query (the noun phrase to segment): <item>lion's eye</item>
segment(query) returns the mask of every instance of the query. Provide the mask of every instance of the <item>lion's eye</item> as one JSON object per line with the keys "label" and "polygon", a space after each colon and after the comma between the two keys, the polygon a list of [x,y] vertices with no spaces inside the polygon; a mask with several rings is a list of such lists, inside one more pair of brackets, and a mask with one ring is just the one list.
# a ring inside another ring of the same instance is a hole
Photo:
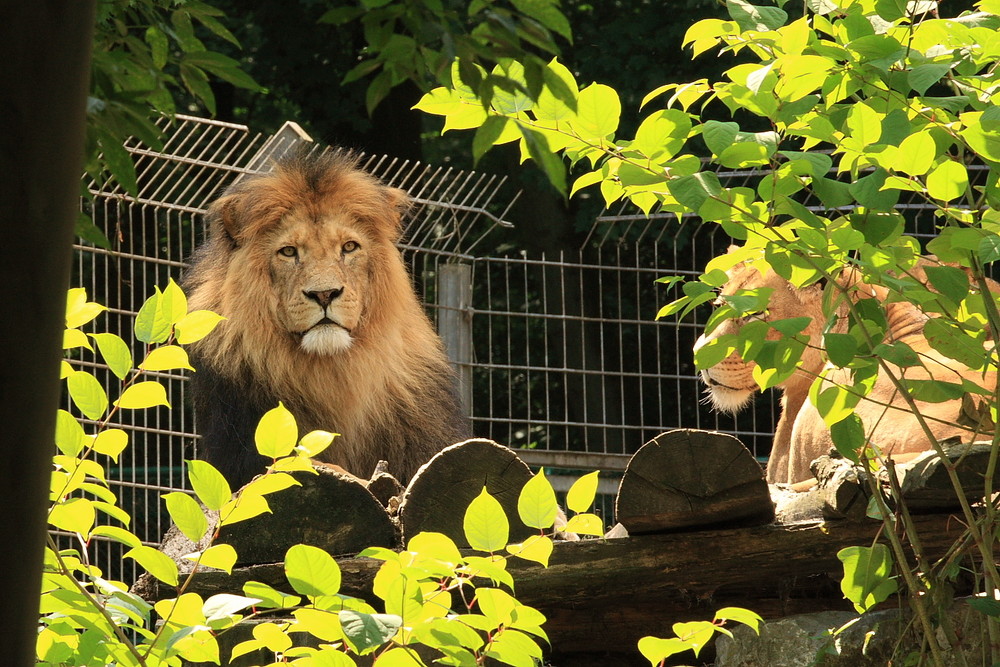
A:
{"label": "lion's eye", "polygon": [[294,246],[284,246],[278,250],[278,254],[279,254],[285,257],[296,257],[298,254],[297,248]]}
{"label": "lion's eye", "polygon": [[350,253],[355,251],[360,248],[360,244],[356,241],[350,240],[343,244],[342,249],[344,253]]}

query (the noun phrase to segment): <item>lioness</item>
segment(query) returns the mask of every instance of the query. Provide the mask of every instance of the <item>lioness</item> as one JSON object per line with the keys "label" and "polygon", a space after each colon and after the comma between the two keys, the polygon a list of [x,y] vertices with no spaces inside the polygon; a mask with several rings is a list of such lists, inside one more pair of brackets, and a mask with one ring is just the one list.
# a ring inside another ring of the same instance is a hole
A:
{"label": "lioness", "polygon": [[[742,289],[765,287],[773,289],[765,311],[753,317],[770,321],[805,316],[812,320],[803,332],[810,339],[798,370],[779,386],[782,392],[780,415],[767,468],[767,481],[774,483],[798,483],[811,478],[810,463],[834,447],[828,427],[808,396],[811,383],[825,370],[828,384],[852,385],[849,371],[829,364],[823,346],[823,331],[846,332],[848,304],[842,299],[831,327],[827,329],[828,319],[823,310],[824,287],[818,283],[799,289],[771,270],[763,275],[750,262],[740,262],[727,271],[728,281],[720,290],[720,296],[730,296]],[[844,271],[837,283],[853,299],[877,299],[885,303],[889,326],[885,341],[904,341],[919,355],[922,365],[903,368],[888,364],[894,376],[917,380],[933,379],[959,383],[963,377],[991,391],[996,385],[996,371],[984,373],[972,370],[932,349],[922,333],[929,316],[909,302],[887,302],[889,292],[883,287],[861,283],[853,271]],[[883,367],[870,394],[855,407],[864,425],[866,440],[887,455],[913,454],[931,449],[928,436]],[[735,353],[713,367],[700,371],[712,403],[719,410],[734,413],[749,403],[759,388],[752,375],[754,366]],[[982,431],[993,428],[979,411],[968,414],[969,402],[956,399],[937,403],[917,401],[916,406],[934,438],[941,440],[956,436],[967,442],[990,435]],[[721,335],[737,333],[747,319],[730,319],[696,341],[695,350]],[[781,335],[771,328],[768,337],[775,340]],[[923,264],[936,262],[933,258],[925,258]]]}

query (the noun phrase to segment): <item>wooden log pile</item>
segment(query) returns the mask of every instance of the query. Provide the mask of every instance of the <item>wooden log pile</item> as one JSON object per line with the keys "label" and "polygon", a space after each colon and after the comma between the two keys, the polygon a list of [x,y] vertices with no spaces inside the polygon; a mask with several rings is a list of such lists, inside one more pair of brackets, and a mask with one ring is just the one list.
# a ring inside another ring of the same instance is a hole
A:
{"label": "wooden log pile", "polygon": [[[883,523],[866,517],[868,486],[861,471],[841,460],[824,457],[813,467],[820,482],[804,494],[767,487],[759,464],[737,439],[720,433],[679,429],[662,435],[643,446],[630,460],[615,503],[619,524],[606,538],[556,543],[547,568],[526,561],[510,560],[518,599],[546,614],[553,664],[649,664],[637,654],[636,643],[644,635],[671,636],[671,625],[679,621],[710,619],[717,608],[743,606],[769,618],[830,609],[850,610],[839,589],[841,566],[835,554],[844,547],[869,544],[879,535]],[[191,589],[204,595],[239,592],[246,581],[259,581],[290,591],[280,561],[285,549],[296,543],[315,544],[340,557],[343,593],[371,600],[371,582],[382,562],[353,555],[374,544],[399,547],[404,539],[424,529],[444,532],[461,544],[463,511],[484,486],[502,502],[512,527],[520,525],[516,509],[517,495],[532,473],[511,450],[486,440],[473,440],[447,448],[422,468],[403,492],[378,501],[368,489],[380,475],[368,483],[337,473],[324,473],[303,490],[277,493],[270,516],[235,526],[222,539],[236,545],[242,564],[230,575],[215,570],[195,573]],[[942,463],[929,454],[892,470],[905,496],[928,513],[914,515],[914,524],[931,559],[943,554],[961,534],[961,524],[951,518],[958,504],[941,483]],[[949,460],[958,464],[971,496],[983,490],[982,446],[963,447],[951,450]],[[175,590],[146,577],[135,588],[148,599],[173,596]],[[174,558],[195,548],[175,532],[162,546]],[[371,525],[374,535],[350,527],[360,521]],[[511,532],[512,542],[529,535]],[[384,532],[383,514],[392,532]],[[384,504],[395,510],[391,520]]]}

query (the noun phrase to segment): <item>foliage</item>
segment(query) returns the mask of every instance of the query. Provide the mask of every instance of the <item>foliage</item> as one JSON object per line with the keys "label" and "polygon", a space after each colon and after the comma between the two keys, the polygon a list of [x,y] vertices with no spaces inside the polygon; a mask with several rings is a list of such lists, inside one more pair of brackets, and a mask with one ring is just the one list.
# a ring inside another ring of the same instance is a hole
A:
{"label": "foliage", "polygon": [[[253,92],[261,90],[254,80],[242,71],[237,61],[207,46],[199,32],[206,31],[214,38],[224,40],[238,47],[238,41],[220,20],[222,12],[198,0],[101,0],[98,5],[92,56],[92,72],[87,115],[86,173],[99,184],[110,174],[129,195],[137,195],[138,183],[131,157],[123,146],[124,139],[135,137],[154,150],[161,148],[160,130],[153,121],[161,115],[174,116],[186,95],[204,106],[213,115],[216,105],[210,81],[213,76]],[[89,220],[81,219],[76,232],[87,240],[108,247],[107,239]]]}
{"label": "foliage", "polygon": [[[711,300],[735,263],[748,260],[762,272],[773,270],[797,287],[825,284],[828,321],[824,343],[830,369],[847,369],[847,383],[817,376],[809,396],[823,416],[841,453],[874,467],[885,465],[885,454],[867,444],[854,405],[871,390],[876,374],[885,374],[920,420],[915,401],[937,402],[965,397],[987,423],[996,424],[998,396],[978,383],[906,379],[906,369],[923,365],[925,358],[904,343],[887,340],[886,304],[906,301],[930,318],[924,331],[933,354],[994,376],[999,365],[993,341],[1000,339],[1000,319],[984,273],[1000,256],[1000,116],[997,112],[997,72],[1000,61],[1000,2],[983,0],[956,18],[940,18],[936,2],[892,0],[822,0],[779,6],[727,0],[728,19],[704,19],[690,27],[683,41],[698,55],[718,49],[746,59],[727,70],[720,82],[667,83],[648,93],[641,106],[666,105],[646,112],[633,136],[619,136],[622,110],[617,91],[599,82],[580,87],[568,69],[554,59],[539,95],[525,86],[511,97],[486,99],[461,81],[465,69],[453,72],[454,85],[427,93],[416,108],[445,118],[445,130],[475,128],[474,152],[477,157],[497,144],[517,142],[523,160],[534,159],[559,189],[571,193],[597,185],[607,205],[625,198],[644,211],[667,211],[719,224],[744,247],[714,260],[658,316],[682,315]],[[936,621],[951,642],[958,641],[945,616],[932,620],[928,590],[941,590],[964,553],[961,539],[945,561],[931,564],[912,539],[920,572],[909,570],[900,532],[914,535],[904,503],[897,496],[894,515],[873,482],[876,508],[886,525],[891,554],[878,550],[878,568],[849,568],[849,579],[867,571],[863,584],[844,587],[864,610],[889,591],[888,566],[894,560],[925,634],[933,636]],[[701,350],[696,363],[705,368],[736,351],[757,365],[755,377],[762,389],[776,385],[798,368],[805,345],[782,342],[799,334],[803,321],[762,321]],[[993,550],[998,511],[991,502],[977,512],[963,494],[953,465],[944,466],[963,503],[963,514],[985,591],[1000,586]],[[934,209],[939,233],[925,248],[906,231],[907,215],[896,206],[905,191]],[[727,298],[710,322],[766,311],[767,294],[742,292]],[[836,281],[848,267],[865,283],[886,287],[886,301],[849,299],[850,281]],[[751,171],[756,176],[745,186],[727,187],[716,172],[727,169]],[[923,282],[911,271],[924,250],[949,264],[928,268]],[[989,498],[1000,448],[993,434],[993,447],[986,475]],[[587,170],[570,185],[561,155]],[[730,120],[704,118],[720,102]],[[837,308],[848,310],[846,327],[835,330]],[[924,421],[929,447],[944,453]],[[941,665],[940,648],[931,640],[932,659]],[[504,63],[504,71],[517,75],[516,63]]]}
{"label": "foliage", "polygon": [[[513,556],[547,566],[558,510],[555,495],[543,471],[524,487],[517,503],[520,519],[539,532],[520,544],[508,544],[509,523],[499,503],[484,490],[469,506],[464,519],[466,539],[482,554],[462,554],[452,540],[439,532],[414,535],[403,552],[371,547],[360,554],[383,562],[374,580],[373,594],[384,602],[383,611],[340,592],[341,574],[336,560],[318,548],[298,544],[287,550],[284,573],[297,595],[286,594],[258,581],[244,584],[243,595],[219,594],[205,599],[187,589],[191,581],[166,554],[144,544],[128,528],[130,519],[111,490],[103,461],[116,460],[129,443],[126,431],[109,426],[117,412],[168,405],[165,387],[147,373],[191,368],[182,346],[206,336],[222,318],[206,311],[189,312],[184,292],[172,281],[146,301],[135,320],[135,338],[147,344],[144,360],[134,367],[130,347],[117,335],[81,331],[106,309],[87,300],[84,289],[69,290],[67,304],[65,348],[76,353],[85,350],[98,355],[122,383],[114,402],[93,374],[63,362],[68,394],[85,423],[64,409],[59,412],[49,517],[50,528],[75,544],[62,549],[51,534],[46,553],[37,654],[39,664],[106,665],[179,665],[181,661],[220,662],[218,637],[242,621],[281,613],[292,620],[256,622],[250,638],[234,647],[233,657],[262,650],[299,665],[353,665],[352,656],[375,654],[380,665],[424,665],[429,648],[439,664],[474,665],[489,659],[509,665],[533,665],[541,658],[545,616],[512,596],[515,583],[506,561]],[[299,484],[289,472],[315,472],[309,459],[330,445],[336,435],[316,430],[300,438],[293,414],[280,404],[262,417],[255,433],[255,446],[272,461],[267,471],[234,494],[223,476],[206,461],[186,462],[193,495],[173,491],[162,496],[174,525],[192,542],[209,546],[185,556],[194,566],[231,572],[238,556],[230,545],[212,543],[221,528],[270,511],[266,496]],[[149,605],[120,582],[105,579],[101,570],[89,561],[88,548],[94,538],[124,543],[127,554],[156,579],[177,588],[178,597]],[[575,512],[566,527],[582,534],[603,535],[600,518],[587,512],[597,494],[596,472],[579,479],[569,491],[569,507]],[[317,648],[299,647],[292,634],[305,632],[321,641]],[[218,512],[218,524],[210,528],[204,511]],[[86,423],[95,423],[93,434],[85,432]]]}
{"label": "foliage", "polygon": [[460,62],[467,79],[487,96],[493,95],[495,86],[510,88],[504,77],[478,77],[475,65],[483,61],[492,63],[504,58],[520,58],[538,90],[544,73],[544,62],[531,53],[532,48],[551,54],[559,53],[554,36],[572,39],[569,22],[560,10],[558,0],[512,0],[508,3],[491,0],[479,0],[469,3],[443,2],[439,0],[359,0],[354,6],[340,6],[330,9],[320,18],[320,22],[340,25],[353,21],[361,21],[366,47],[361,62],[344,76],[343,84],[370,76],[365,103],[370,114],[394,86],[408,80],[415,82],[422,90],[434,83],[448,84],[452,62]]}
{"label": "foliage", "polygon": [[648,636],[641,638],[638,643],[639,652],[649,660],[652,666],[664,665],[666,659],[674,655],[692,650],[696,657],[718,632],[732,638],[732,634],[724,625],[728,620],[746,625],[758,634],[763,619],[756,613],[742,608],[728,607],[717,611],[713,621],[675,622],[672,627],[675,637],[659,638]]}

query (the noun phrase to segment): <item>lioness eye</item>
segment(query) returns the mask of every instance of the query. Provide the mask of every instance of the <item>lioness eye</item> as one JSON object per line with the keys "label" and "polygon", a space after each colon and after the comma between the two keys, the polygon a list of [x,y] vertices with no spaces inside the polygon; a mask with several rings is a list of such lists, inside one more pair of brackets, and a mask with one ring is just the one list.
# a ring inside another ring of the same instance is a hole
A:
{"label": "lioness eye", "polygon": [[278,252],[281,255],[287,257],[293,257],[297,256],[297,248],[293,246],[285,246],[280,248]]}
{"label": "lioness eye", "polygon": [[353,252],[359,248],[360,244],[356,241],[350,240],[345,243],[342,247],[343,253],[349,253]]}

